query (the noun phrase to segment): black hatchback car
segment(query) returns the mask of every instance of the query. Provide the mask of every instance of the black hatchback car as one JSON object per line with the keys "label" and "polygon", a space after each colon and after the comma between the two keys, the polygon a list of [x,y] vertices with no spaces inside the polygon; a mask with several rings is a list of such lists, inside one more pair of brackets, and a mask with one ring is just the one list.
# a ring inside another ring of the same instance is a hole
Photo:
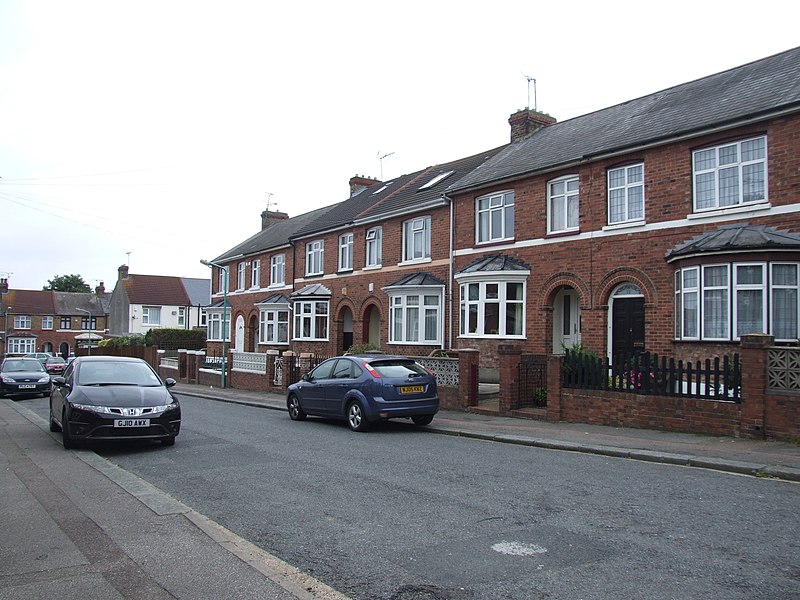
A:
{"label": "black hatchback car", "polygon": [[18,358],[10,357],[4,359],[0,365],[0,397],[9,396],[40,395],[45,396],[50,394],[51,385],[50,376],[40,361],[35,358],[20,357]]}
{"label": "black hatchback car", "polygon": [[173,445],[180,430],[181,412],[179,403],[169,390],[177,382],[169,377],[163,381],[148,363],[138,358],[103,356],[78,357],[66,368],[63,377],[54,377],[50,405],[50,431],[62,431],[62,441],[65,448],[71,448],[82,441],[149,439],[158,440],[164,445]]}
{"label": "black hatchback car", "polygon": [[287,396],[287,406],[291,420],[303,420],[309,415],[344,419],[353,431],[365,431],[373,422],[395,418],[409,418],[417,425],[428,425],[440,408],[435,376],[413,359],[401,356],[371,354],[335,357],[322,362],[299,381],[289,386]]}

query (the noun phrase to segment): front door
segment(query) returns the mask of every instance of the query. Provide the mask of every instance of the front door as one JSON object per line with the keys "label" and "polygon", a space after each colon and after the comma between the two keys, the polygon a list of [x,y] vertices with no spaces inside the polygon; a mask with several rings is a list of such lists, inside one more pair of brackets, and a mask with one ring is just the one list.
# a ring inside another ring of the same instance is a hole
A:
{"label": "front door", "polygon": [[240,314],[236,320],[235,341],[234,351],[238,352],[244,352],[245,334],[245,328],[244,319]]}
{"label": "front door", "polygon": [[580,311],[579,296],[574,288],[566,288],[559,291],[555,298],[553,310],[553,354],[564,354],[565,349],[571,348],[580,343],[581,338],[580,323]]}
{"label": "front door", "polygon": [[645,351],[644,297],[617,297],[613,299],[612,316],[612,358],[621,355],[629,356]]}

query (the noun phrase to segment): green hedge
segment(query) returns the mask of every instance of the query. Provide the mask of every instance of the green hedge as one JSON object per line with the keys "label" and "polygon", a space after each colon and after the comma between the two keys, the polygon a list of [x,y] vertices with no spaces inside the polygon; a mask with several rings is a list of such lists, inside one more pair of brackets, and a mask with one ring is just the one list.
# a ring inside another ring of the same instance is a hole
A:
{"label": "green hedge", "polygon": [[193,350],[199,350],[204,348],[206,344],[206,330],[196,329],[191,330],[181,329],[151,329],[144,335],[140,334],[104,339],[97,345],[101,347],[120,348],[134,346],[154,346],[163,350],[176,350],[180,349]]}

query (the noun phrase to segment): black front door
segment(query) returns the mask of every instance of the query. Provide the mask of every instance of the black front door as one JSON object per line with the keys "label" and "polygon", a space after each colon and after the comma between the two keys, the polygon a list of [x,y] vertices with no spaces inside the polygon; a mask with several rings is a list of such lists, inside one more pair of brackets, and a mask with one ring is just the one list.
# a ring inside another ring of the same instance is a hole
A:
{"label": "black front door", "polygon": [[612,327],[612,358],[622,354],[628,356],[645,351],[644,299],[640,297],[632,297],[630,298],[615,298],[613,302]]}

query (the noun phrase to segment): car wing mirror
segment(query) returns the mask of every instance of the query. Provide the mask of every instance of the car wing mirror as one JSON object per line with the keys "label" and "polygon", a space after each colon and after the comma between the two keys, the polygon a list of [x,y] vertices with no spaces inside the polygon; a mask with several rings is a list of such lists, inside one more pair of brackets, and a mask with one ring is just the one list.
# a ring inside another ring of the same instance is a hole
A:
{"label": "car wing mirror", "polygon": [[166,378],[164,383],[167,388],[171,388],[177,384],[177,381],[173,378]]}
{"label": "car wing mirror", "polygon": [[64,377],[62,376],[59,376],[52,378],[53,385],[54,384],[58,386],[64,386],[66,385],[66,381]]}

